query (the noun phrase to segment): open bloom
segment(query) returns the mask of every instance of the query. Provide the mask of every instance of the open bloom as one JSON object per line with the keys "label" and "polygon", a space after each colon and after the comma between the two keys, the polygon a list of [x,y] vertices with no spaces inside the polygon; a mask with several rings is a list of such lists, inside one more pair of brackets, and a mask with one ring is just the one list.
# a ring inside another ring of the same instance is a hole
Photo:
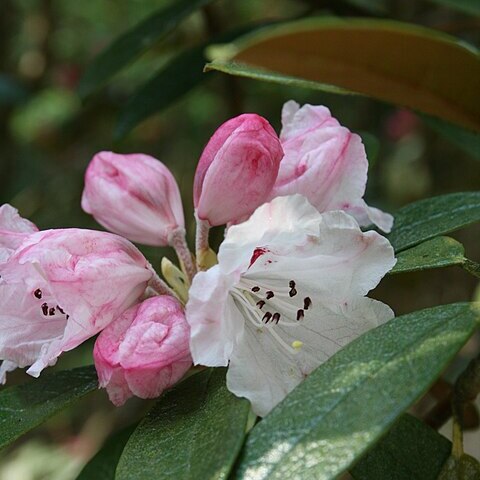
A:
{"label": "open bloom", "polygon": [[111,152],[100,152],[94,156],[87,169],[85,176],[85,185],[82,198],[82,209],[91,215],[103,226],[109,230],[141,244],[156,246],[165,246],[171,243],[171,235],[178,229],[184,230],[184,218],[181,198],[177,183],[168,168],[155,158],[144,154],[136,154],[124,155]]}
{"label": "open bloom", "polygon": [[198,273],[194,279],[186,309],[191,331],[191,350],[194,363],[210,366],[229,366],[226,385],[236,395],[248,398],[257,414],[263,417],[315,368],[357,336],[391,318],[394,314],[389,307],[365,296],[395,264],[393,249],[387,239],[373,231],[363,233],[354,219],[343,212],[338,211],[321,214],[302,195],[277,198],[258,208],[248,221],[229,228],[219,251],[218,264],[207,271]]}
{"label": "open bloom", "polygon": [[106,388],[110,399],[115,405],[120,406],[130,397],[134,395],[141,398],[155,398],[182,378],[192,364],[189,348],[189,329],[181,303],[173,297],[163,295],[150,298],[130,308],[103,330],[96,341],[94,351],[95,365],[98,373],[100,386]]}
{"label": "open bloom", "polygon": [[336,210],[342,210],[354,216],[362,227],[373,223],[386,232],[390,231],[394,217],[375,208],[369,207],[363,199],[367,180],[368,163],[365,150],[360,137],[339,124],[326,107],[306,105],[300,108],[299,104],[293,101],[284,104],[282,112],[282,128],[280,139],[285,155],[281,162],[278,176],[270,198],[297,193],[303,195],[321,212]]}
{"label": "open bloom", "polygon": [[88,338],[96,334],[133,304],[144,291],[152,275],[151,268],[147,261],[135,246],[125,239],[110,233],[76,229],[64,229],[43,231],[31,234],[0,268],[0,358],[7,361],[0,369],[0,382],[5,382],[5,371],[10,370],[15,366],[23,367],[31,365],[27,373],[37,377],[45,367],[54,364],[61,353],[72,349]]}
{"label": "open bloom", "polygon": [[250,214],[268,198],[278,173],[279,164],[283,154],[279,139],[268,121],[256,114],[243,114],[226,122],[218,128],[206,146],[198,163],[194,181],[194,202],[197,218],[210,222],[210,227],[233,222]]}
{"label": "open bloom", "polygon": [[5,261],[13,252],[30,234],[38,231],[38,229],[33,223],[26,219],[22,218],[19,214],[17,209],[8,204],[0,205],[0,262]]}

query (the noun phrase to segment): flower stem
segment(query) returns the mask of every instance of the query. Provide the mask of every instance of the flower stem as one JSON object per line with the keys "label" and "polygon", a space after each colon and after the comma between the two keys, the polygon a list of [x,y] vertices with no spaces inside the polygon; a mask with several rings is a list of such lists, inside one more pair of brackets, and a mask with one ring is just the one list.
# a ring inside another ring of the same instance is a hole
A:
{"label": "flower stem", "polygon": [[161,295],[165,295],[176,296],[174,292],[159,276],[155,271],[149,263],[148,268],[152,273],[152,277],[148,283],[147,287],[153,289],[157,294]]}
{"label": "flower stem", "polygon": [[170,234],[169,241],[170,245],[174,248],[180,263],[181,268],[190,283],[191,283],[192,279],[196,272],[196,267],[192,258],[192,255],[188,247],[185,236],[185,229],[178,228]]}
{"label": "flower stem", "polygon": [[196,254],[197,266],[199,270],[206,270],[207,266],[204,260],[208,255],[210,251],[208,239],[209,235],[209,231],[210,227],[208,221],[199,219],[196,215]]}

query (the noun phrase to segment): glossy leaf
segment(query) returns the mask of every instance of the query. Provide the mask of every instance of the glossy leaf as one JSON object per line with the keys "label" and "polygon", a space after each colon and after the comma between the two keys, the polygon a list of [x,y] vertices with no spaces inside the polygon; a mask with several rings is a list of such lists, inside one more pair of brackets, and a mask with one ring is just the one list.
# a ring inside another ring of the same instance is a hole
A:
{"label": "glossy leaf", "polygon": [[387,236],[397,252],[413,246],[437,236],[454,231],[480,221],[480,192],[465,192],[444,195],[430,198],[409,204],[401,209],[394,215],[395,219],[392,232]]}
{"label": "glossy leaf", "polygon": [[452,124],[430,116],[423,115],[422,118],[426,123],[430,127],[444,137],[470,155],[480,161],[480,134],[469,130],[467,130]]}
{"label": "glossy leaf", "polygon": [[91,63],[81,79],[78,89],[80,96],[85,97],[101,86],[107,80],[142,53],[171,32],[183,19],[196,10],[213,0],[174,0],[170,5],[159,10],[119,37],[105,50],[98,55]]}
{"label": "glossy leaf", "polygon": [[480,104],[478,93],[480,86],[480,57],[477,51],[451,36],[423,27],[386,20],[362,19],[343,19],[319,17],[267,27],[256,33],[244,36],[232,44],[209,50],[213,60],[206,68],[231,74],[324,90],[340,89],[344,92],[352,92],[418,110],[473,129],[480,130]]}
{"label": "glossy leaf", "polygon": [[251,430],[246,442],[237,472],[237,479],[276,480],[291,478],[314,478],[318,480],[334,479],[348,468],[379,440],[401,414],[425,392],[478,326],[478,316],[469,304],[460,303],[427,309],[399,317],[365,334],[344,348],[318,368],[266,417]]}
{"label": "glossy leaf", "polygon": [[78,476],[76,480],[115,480],[115,477],[117,465],[126,443],[136,427],[130,426],[116,433],[110,437],[96,454],[84,467]]}
{"label": "glossy leaf", "polygon": [[225,382],[225,369],[217,368],[199,373],[186,380],[167,393],[147,415],[130,438],[124,450],[117,469],[117,480],[139,480],[186,479],[193,480],[226,479],[238,453],[243,443],[250,406],[248,400],[237,398],[227,390]]}
{"label": "glossy leaf", "polygon": [[465,260],[463,245],[457,241],[449,237],[442,236],[431,239],[416,246],[400,252],[397,257],[397,263],[393,269],[389,272],[390,274],[411,272],[415,271],[452,266],[462,266]]}
{"label": "glossy leaf", "polygon": [[350,472],[355,480],[436,480],[451,451],[451,442],[427,425],[414,417],[404,414],[391,429],[354,467]]}
{"label": "glossy leaf", "polygon": [[38,378],[21,385],[10,387],[0,390],[0,449],[12,442],[22,435],[45,421],[56,413],[67,407],[75,401],[97,388],[97,378],[94,366],[89,366],[70,370],[61,371],[49,374],[45,374]]}

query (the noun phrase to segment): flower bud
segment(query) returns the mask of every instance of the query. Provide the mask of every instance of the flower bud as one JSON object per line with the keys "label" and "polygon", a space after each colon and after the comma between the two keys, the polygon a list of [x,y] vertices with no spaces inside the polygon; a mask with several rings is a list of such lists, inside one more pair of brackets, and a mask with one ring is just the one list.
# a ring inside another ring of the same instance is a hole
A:
{"label": "flower bud", "polygon": [[204,149],[196,170],[194,182],[194,202],[197,216],[201,220],[207,220],[211,226],[226,224],[249,215],[268,199],[278,173],[279,166],[283,153],[278,137],[267,120],[255,114],[243,114],[228,121],[218,128]]}
{"label": "flower bud", "polygon": [[85,185],[82,198],[82,207],[85,212],[92,214],[96,221],[109,230],[141,244],[156,246],[165,246],[169,244],[169,237],[174,230],[184,228],[184,218],[182,204],[178,186],[172,174],[161,162],[150,156],[142,154],[123,155],[110,152],[100,152],[94,156],[87,169],[85,176]]}
{"label": "flower bud", "polygon": [[179,301],[169,296],[154,296],[129,309],[102,331],[96,341],[94,349],[94,358],[100,386],[106,389],[112,403],[119,406],[132,396],[143,398],[155,398],[182,378],[192,364],[189,348],[189,327],[186,321],[183,309]]}
{"label": "flower bud", "polygon": [[43,231],[31,234],[0,268],[0,358],[21,367],[32,365],[27,373],[37,377],[44,367],[54,364],[61,353],[73,349],[85,340],[95,335],[137,301],[144,291],[152,275],[151,266],[137,248],[127,240],[111,233],[77,229],[64,229]]}
{"label": "flower bud", "polygon": [[8,204],[0,205],[0,262],[5,261],[16,248],[18,248],[25,238],[32,233],[37,232],[38,228],[30,221],[21,217],[15,208]]}
{"label": "flower bud", "polygon": [[390,231],[393,221],[392,216],[367,205],[363,199],[367,181],[368,163],[365,150],[360,137],[339,124],[326,107],[307,105],[301,106],[292,100],[284,104],[282,112],[282,128],[280,139],[285,155],[282,161],[271,197],[299,194],[304,196],[321,212],[336,210],[343,210],[355,217],[362,227],[374,223],[384,231]]}

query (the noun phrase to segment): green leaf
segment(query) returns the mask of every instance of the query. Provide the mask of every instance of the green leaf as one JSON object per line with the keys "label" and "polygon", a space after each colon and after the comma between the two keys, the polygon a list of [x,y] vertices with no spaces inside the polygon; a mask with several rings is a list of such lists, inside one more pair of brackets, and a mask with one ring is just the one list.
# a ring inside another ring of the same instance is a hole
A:
{"label": "green leaf", "polygon": [[11,443],[19,437],[42,423],[52,416],[83,396],[97,388],[97,378],[94,366],[89,366],[43,375],[39,378],[25,384],[6,388],[0,391],[0,449]]}
{"label": "green leaf", "polygon": [[137,426],[130,426],[111,436],[97,453],[84,467],[78,476],[76,480],[115,480],[115,475],[118,462],[121,455],[128,440],[136,427]]}
{"label": "green leaf", "polygon": [[398,211],[395,215],[395,219],[392,232],[387,236],[397,252],[401,251],[437,236],[454,231],[480,221],[480,192],[473,192],[454,193],[430,198],[409,204]]}
{"label": "green leaf", "polygon": [[480,16],[480,3],[476,0],[431,0],[429,1],[444,5],[457,10],[462,11],[469,14],[476,15]]}
{"label": "green leaf", "polygon": [[276,480],[294,478],[334,479],[364,454],[391,426],[400,415],[425,392],[472,334],[477,326],[478,316],[469,304],[461,303],[427,309],[399,317],[365,334],[341,350],[317,369],[295,389],[266,417],[252,429],[247,439],[237,472],[237,479]]}
{"label": "green leaf", "polygon": [[80,96],[85,98],[98,88],[112,76],[157,42],[165,37],[187,16],[199,8],[211,2],[213,0],[174,0],[170,5],[159,10],[115,40],[111,45],[94,59],[82,77],[78,89]]}
{"label": "green leaf", "polygon": [[387,20],[317,17],[266,27],[260,31],[245,36],[228,45],[209,50],[212,61],[205,68],[231,74],[309,88],[347,93],[352,92],[423,112],[475,130],[480,130],[480,103],[477,98],[480,87],[480,64],[478,51],[456,38],[428,28]]}
{"label": "green leaf", "polygon": [[186,380],[167,393],[144,419],[129,440],[122,455],[117,470],[117,480],[138,480],[187,479],[191,480],[226,479],[230,470],[243,443],[250,406],[247,400],[238,398],[228,391],[225,384],[225,369],[217,368],[199,373]]}
{"label": "green leaf", "polygon": [[436,480],[451,451],[451,442],[427,425],[414,417],[406,414],[401,416],[391,429],[374,448],[369,451],[354,467],[350,472],[355,480]]}
{"label": "green leaf", "polygon": [[119,139],[125,135],[138,124],[153,114],[165,109],[176,101],[184,94],[208,79],[203,70],[206,59],[204,53],[209,44],[213,42],[223,42],[228,41],[246,32],[259,28],[258,24],[225,33],[181,53],[170,62],[156,74],[133,95],[122,110],[115,132],[115,138]]}
{"label": "green leaf", "polygon": [[462,244],[452,238],[440,236],[426,241],[416,246],[400,252],[397,257],[397,263],[393,269],[389,272],[390,274],[411,272],[415,271],[452,266],[462,266],[465,260],[464,253],[464,248]]}
{"label": "green leaf", "polygon": [[452,124],[430,116],[424,115],[421,116],[425,123],[434,130],[477,160],[480,160],[480,134],[454,125]]}

